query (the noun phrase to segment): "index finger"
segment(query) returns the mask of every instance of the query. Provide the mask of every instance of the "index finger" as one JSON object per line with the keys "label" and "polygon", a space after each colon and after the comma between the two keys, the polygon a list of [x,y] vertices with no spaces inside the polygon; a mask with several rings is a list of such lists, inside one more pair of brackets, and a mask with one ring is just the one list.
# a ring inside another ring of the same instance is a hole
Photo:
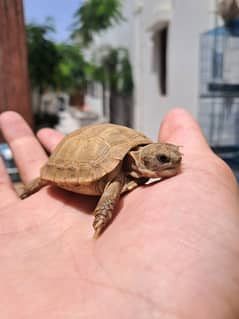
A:
{"label": "index finger", "polygon": [[6,140],[9,144],[12,151],[22,179],[25,184],[39,175],[40,167],[44,164],[47,159],[47,157],[43,149],[40,144],[37,140],[30,128],[23,118],[17,113],[12,111],[8,111],[0,114],[0,123],[3,134]]}

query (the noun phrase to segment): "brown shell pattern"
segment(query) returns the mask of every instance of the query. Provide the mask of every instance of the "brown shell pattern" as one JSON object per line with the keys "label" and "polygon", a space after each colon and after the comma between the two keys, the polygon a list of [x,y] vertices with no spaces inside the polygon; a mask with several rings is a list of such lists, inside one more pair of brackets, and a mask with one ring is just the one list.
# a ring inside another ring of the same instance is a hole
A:
{"label": "brown shell pattern", "polygon": [[87,184],[98,180],[115,169],[119,163],[130,150],[138,145],[152,143],[152,141],[144,135],[130,128],[113,124],[98,124],[84,127],[75,131],[68,135],[59,143],[47,162],[41,169],[41,178],[50,182],[58,183]]}

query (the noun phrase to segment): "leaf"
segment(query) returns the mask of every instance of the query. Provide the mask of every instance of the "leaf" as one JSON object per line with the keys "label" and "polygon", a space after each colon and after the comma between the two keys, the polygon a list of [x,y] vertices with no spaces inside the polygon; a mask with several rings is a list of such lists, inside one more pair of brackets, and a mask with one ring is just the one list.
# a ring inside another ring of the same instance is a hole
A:
{"label": "leaf", "polygon": [[72,31],[71,35],[72,39],[77,40],[87,46],[92,42],[94,34],[96,34],[111,27],[114,23],[119,23],[124,20],[122,15],[121,10],[122,5],[120,0],[88,0],[83,3],[78,10],[74,13],[74,22],[71,27],[72,27]]}

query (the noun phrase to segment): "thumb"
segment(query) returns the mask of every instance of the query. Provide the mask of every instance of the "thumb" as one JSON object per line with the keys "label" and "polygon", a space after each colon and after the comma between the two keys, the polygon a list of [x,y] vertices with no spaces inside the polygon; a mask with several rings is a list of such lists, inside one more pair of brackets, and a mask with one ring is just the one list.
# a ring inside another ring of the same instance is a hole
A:
{"label": "thumb", "polygon": [[169,112],[165,117],[161,125],[159,135],[159,142],[166,142],[174,144],[183,146],[183,153],[198,153],[207,152],[207,153],[211,151],[209,146],[202,132],[202,131],[197,123],[189,113],[185,110],[180,108],[176,108]]}

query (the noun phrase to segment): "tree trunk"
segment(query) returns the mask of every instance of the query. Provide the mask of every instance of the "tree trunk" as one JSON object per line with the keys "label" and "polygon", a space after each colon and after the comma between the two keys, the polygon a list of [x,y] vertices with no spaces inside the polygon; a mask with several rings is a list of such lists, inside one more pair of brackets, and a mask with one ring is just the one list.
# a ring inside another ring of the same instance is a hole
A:
{"label": "tree trunk", "polygon": [[14,110],[21,114],[26,119],[31,126],[32,122],[32,112],[30,102],[29,82],[28,78],[27,61],[26,39],[24,23],[23,5],[22,0],[0,0],[0,112],[8,110]]}

